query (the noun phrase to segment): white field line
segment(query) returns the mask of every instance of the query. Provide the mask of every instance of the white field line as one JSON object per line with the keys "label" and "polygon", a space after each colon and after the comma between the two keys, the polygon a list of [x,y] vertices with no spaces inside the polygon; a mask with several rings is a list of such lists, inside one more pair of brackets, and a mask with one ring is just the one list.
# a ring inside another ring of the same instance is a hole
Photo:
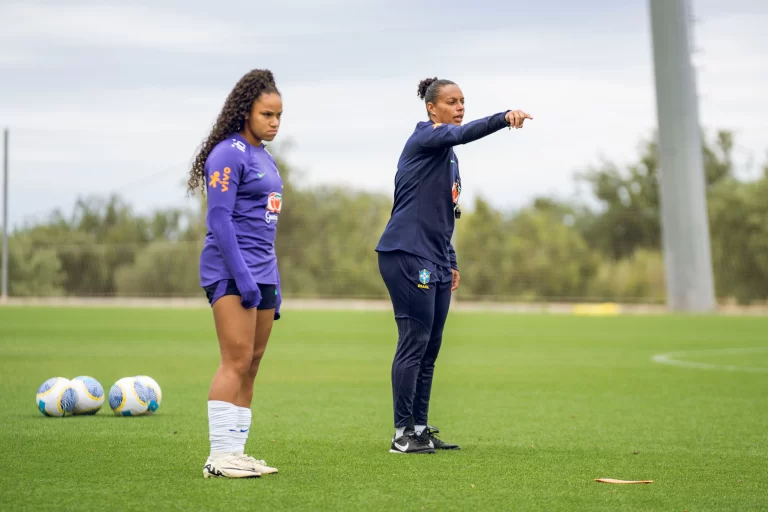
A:
{"label": "white field line", "polygon": [[653,355],[651,359],[653,362],[680,367],[707,370],[714,370],[740,372],[755,373],[768,373],[768,368],[758,367],[749,367],[688,361],[684,359],[720,355],[747,354],[768,352],[768,347],[754,347],[752,348],[714,349],[704,350],[695,350],[679,351]]}

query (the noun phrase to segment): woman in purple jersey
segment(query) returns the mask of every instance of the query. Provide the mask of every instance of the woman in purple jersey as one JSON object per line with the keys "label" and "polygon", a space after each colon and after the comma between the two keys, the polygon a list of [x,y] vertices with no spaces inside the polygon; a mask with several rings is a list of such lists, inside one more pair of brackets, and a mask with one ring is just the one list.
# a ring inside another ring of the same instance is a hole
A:
{"label": "woman in purple jersey", "polygon": [[252,70],[241,78],[228,96],[211,132],[202,145],[193,163],[188,183],[191,193],[201,188],[207,195],[207,233],[200,260],[200,282],[211,305],[220,348],[221,362],[212,382],[208,397],[210,453],[203,470],[204,477],[249,478],[277,472],[265,462],[246,455],[244,449],[251,423],[251,405],[255,378],[269,338],[274,320],[278,319],[281,296],[274,244],[277,224],[282,205],[282,181],[274,159],[266,150],[264,142],[273,140],[278,133],[282,112],[282,99],[270,70]]}

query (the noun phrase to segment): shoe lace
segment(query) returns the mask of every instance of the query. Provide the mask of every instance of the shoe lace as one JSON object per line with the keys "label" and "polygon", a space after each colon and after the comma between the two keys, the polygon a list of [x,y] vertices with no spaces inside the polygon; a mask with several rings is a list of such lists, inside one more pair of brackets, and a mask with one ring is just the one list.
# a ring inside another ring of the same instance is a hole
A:
{"label": "shoe lace", "polygon": [[427,446],[429,445],[430,439],[425,430],[420,433],[413,432],[412,437],[413,441],[420,445]]}
{"label": "shoe lace", "polygon": [[439,433],[439,429],[435,427],[429,426],[428,426],[423,430],[422,434],[426,439],[433,438],[439,440],[438,436],[436,435]]}
{"label": "shoe lace", "polygon": [[254,457],[244,454],[237,455],[239,459],[249,463],[254,464],[266,466],[266,461],[262,460],[255,459]]}

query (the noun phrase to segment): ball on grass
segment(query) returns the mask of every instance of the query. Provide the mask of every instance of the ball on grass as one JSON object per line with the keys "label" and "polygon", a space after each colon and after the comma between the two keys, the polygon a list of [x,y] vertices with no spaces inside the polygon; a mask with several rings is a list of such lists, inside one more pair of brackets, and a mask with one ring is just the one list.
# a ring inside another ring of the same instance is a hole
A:
{"label": "ball on grass", "polygon": [[73,413],[77,404],[77,395],[71,384],[71,380],[61,377],[55,377],[45,381],[39,388],[36,395],[36,404],[39,411],[46,416],[60,417],[67,416]]}
{"label": "ball on grass", "polygon": [[119,380],[111,387],[108,398],[110,407],[117,416],[135,416],[144,414],[148,410],[149,404],[149,394],[147,388],[134,377],[126,377]]}

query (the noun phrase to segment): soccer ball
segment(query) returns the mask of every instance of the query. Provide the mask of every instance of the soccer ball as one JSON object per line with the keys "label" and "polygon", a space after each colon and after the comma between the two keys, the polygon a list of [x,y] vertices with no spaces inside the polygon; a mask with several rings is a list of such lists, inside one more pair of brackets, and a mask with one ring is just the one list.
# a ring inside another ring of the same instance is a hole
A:
{"label": "soccer ball", "polygon": [[94,378],[87,376],[79,376],[71,380],[72,386],[76,392],[77,396],[77,403],[74,410],[74,415],[92,415],[97,413],[102,406],[105,400],[104,390],[101,384]]}
{"label": "soccer ball", "polygon": [[158,383],[151,377],[144,375],[134,377],[139,382],[147,388],[149,401],[148,409],[146,414],[153,414],[157,411],[161,404],[162,398],[162,392]]}
{"label": "soccer ball", "polygon": [[36,395],[36,402],[38,409],[43,415],[48,416],[60,417],[72,414],[77,404],[77,395],[71,384],[71,380],[61,377],[55,377],[45,381],[39,388]]}
{"label": "soccer ball", "polygon": [[144,414],[148,410],[149,402],[149,394],[147,388],[134,377],[126,377],[119,380],[111,387],[108,398],[109,404],[114,413],[119,416],[135,416]]}

